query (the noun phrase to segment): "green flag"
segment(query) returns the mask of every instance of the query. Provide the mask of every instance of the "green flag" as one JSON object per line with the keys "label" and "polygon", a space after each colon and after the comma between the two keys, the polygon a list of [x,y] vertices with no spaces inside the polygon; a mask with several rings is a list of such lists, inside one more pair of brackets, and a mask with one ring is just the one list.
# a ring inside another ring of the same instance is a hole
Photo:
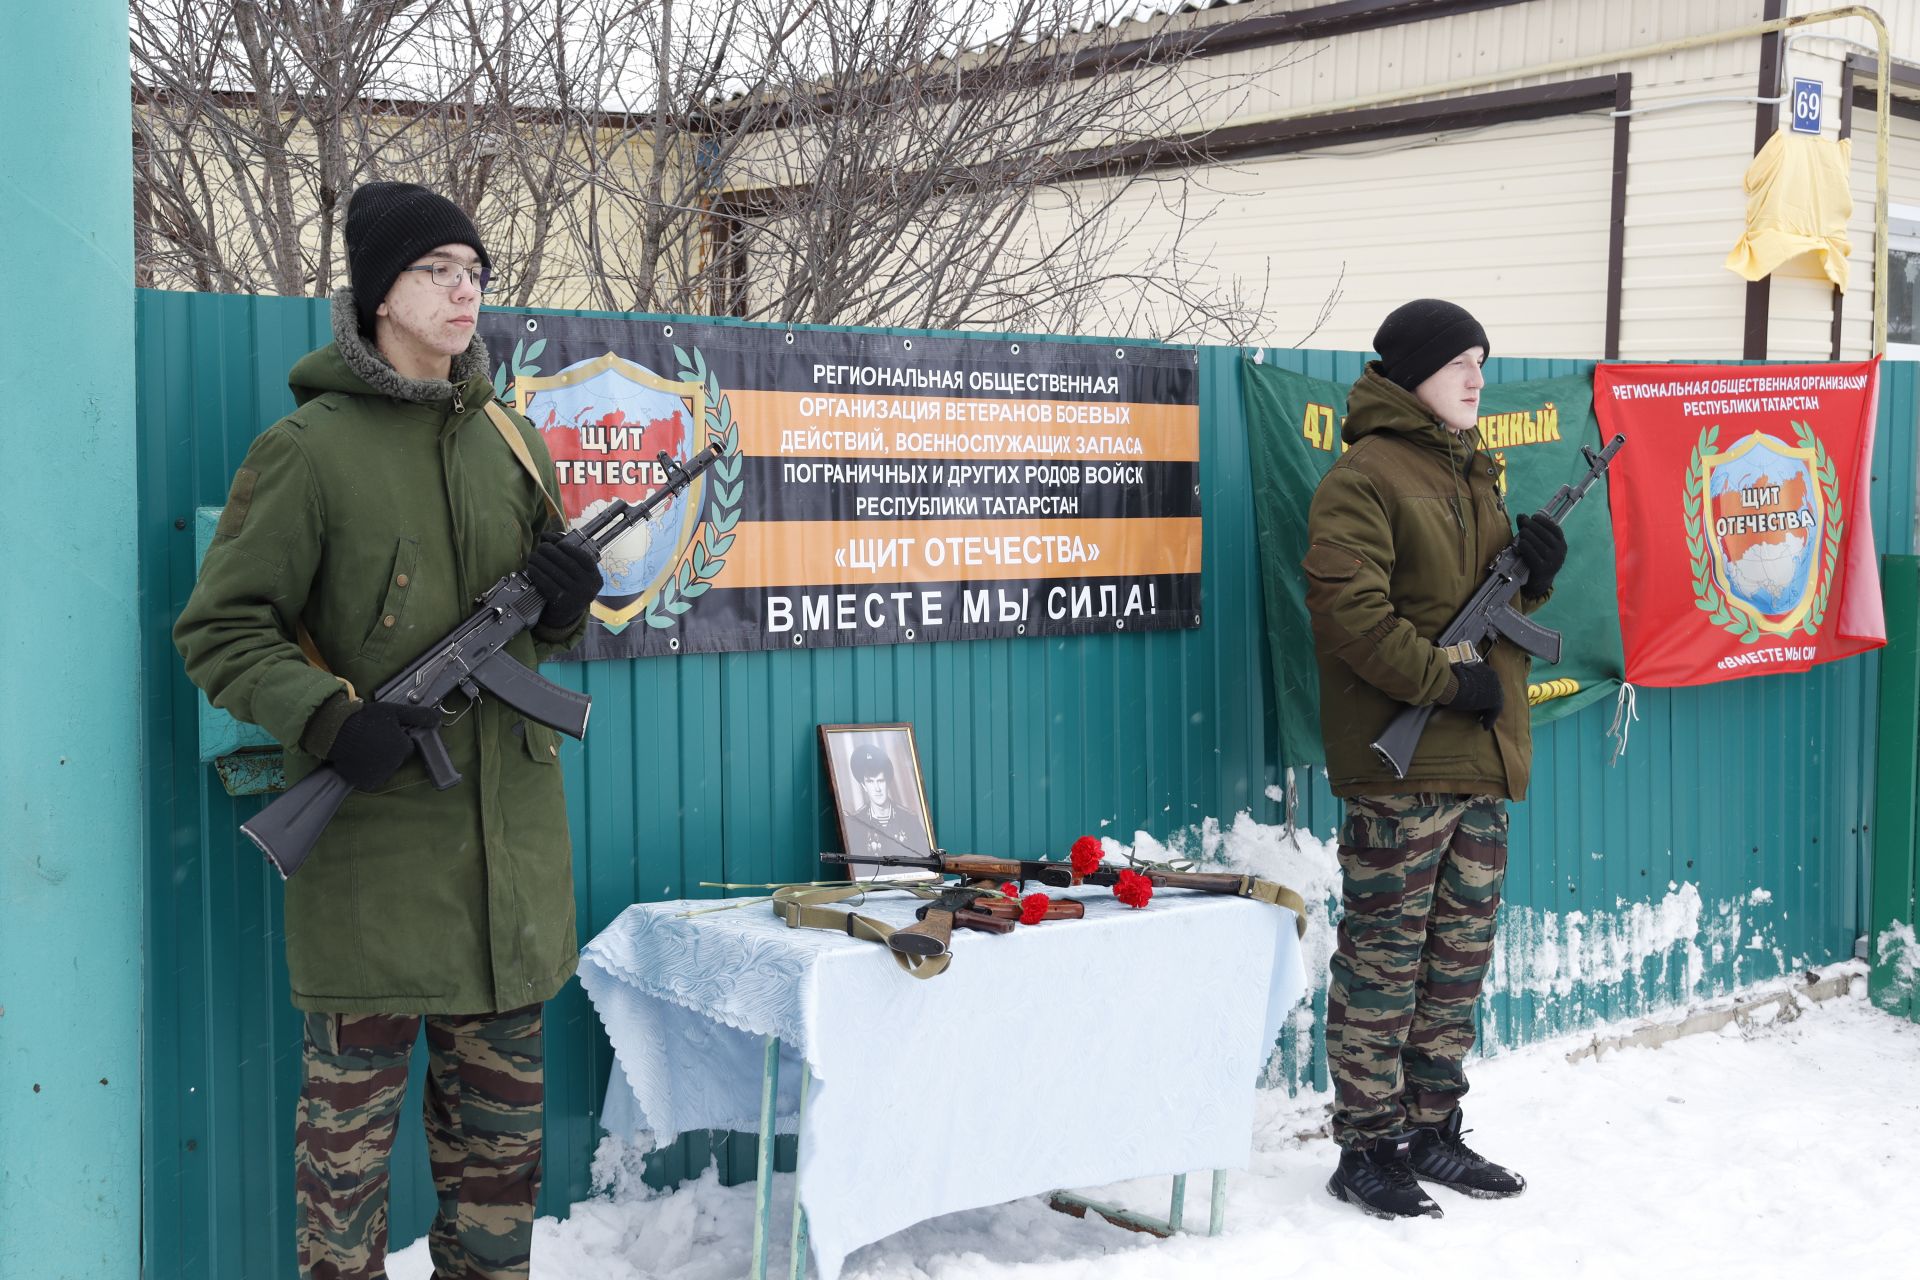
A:
{"label": "green flag", "polygon": [[[1319,720],[1319,692],[1300,564],[1307,551],[1306,517],[1314,490],[1341,450],[1347,387],[1249,360],[1242,361],[1242,386],[1249,433],[1255,508],[1268,633],[1275,683],[1279,757],[1283,764],[1324,763]],[[1554,597],[1533,617],[1563,635],[1562,661],[1555,666],[1536,662],[1529,691],[1536,726],[1571,713],[1619,689],[1624,669],[1615,587],[1614,547],[1604,484],[1592,489],[1565,524],[1569,560],[1556,579]],[[1491,383],[1483,390],[1479,428],[1483,443],[1503,465],[1509,510],[1517,514],[1539,510],[1561,485],[1573,482],[1587,470],[1580,446],[1599,446],[1589,373],[1522,382]]]}

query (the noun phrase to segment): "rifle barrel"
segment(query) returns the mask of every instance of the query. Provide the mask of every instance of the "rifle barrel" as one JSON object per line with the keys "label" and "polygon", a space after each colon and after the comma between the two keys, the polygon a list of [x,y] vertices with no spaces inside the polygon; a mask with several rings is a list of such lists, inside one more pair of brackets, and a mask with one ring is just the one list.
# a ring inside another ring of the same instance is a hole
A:
{"label": "rifle barrel", "polygon": [[692,480],[722,456],[718,444],[709,444],[692,456],[669,480],[667,485],[636,505],[616,498],[592,519],[580,527],[580,531],[602,551],[633,525],[649,518],[653,510],[690,485]]}

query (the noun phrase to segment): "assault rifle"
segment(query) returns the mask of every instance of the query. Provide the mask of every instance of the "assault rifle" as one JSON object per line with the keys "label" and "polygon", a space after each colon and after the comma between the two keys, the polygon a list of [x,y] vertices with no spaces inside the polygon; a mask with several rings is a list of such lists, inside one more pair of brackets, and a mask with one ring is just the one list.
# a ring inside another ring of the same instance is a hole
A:
{"label": "assault rifle", "polygon": [[[1280,884],[1237,873],[1170,870],[1154,867],[1121,867],[1105,863],[1085,877],[1076,876],[1069,863],[950,854],[938,849],[930,856],[820,853],[822,863],[847,868],[851,877],[855,865],[916,868],[959,877],[964,881],[1013,882],[1023,886],[1029,879],[1054,888],[1085,884],[1104,887],[1117,886],[1121,870],[1132,870],[1148,879],[1156,888],[1183,889],[1224,896],[1237,896],[1286,907],[1295,912],[1297,928],[1304,934],[1306,910],[1300,895]],[[943,954],[952,925],[971,923],[960,915],[1002,909],[1005,904],[981,902],[984,891],[964,886],[951,887],[920,913],[923,925],[899,932],[910,934],[908,942],[889,944],[906,955]],[[917,934],[938,940],[932,947]]]}
{"label": "assault rifle", "polygon": [[1235,873],[1182,871],[1153,868],[1123,867],[1104,864],[1085,877],[1083,883],[1106,887],[1117,886],[1121,870],[1131,870],[1149,880],[1155,888],[1186,889],[1203,893],[1237,896],[1260,896],[1250,891],[1257,882],[1251,877]]}
{"label": "assault rifle", "polygon": [[[476,600],[474,614],[375,691],[373,701],[440,708],[457,692],[476,703],[488,694],[523,716],[579,739],[585,735],[591,699],[544,679],[505,652],[506,644],[539,622],[546,602],[520,569],[499,579]],[[332,766],[323,764],[240,826],[286,880],[297,872],[353,787]],[[684,467],[663,451],[658,456],[669,483],[638,505],[616,499],[592,519],[564,534],[561,541],[587,551],[596,562],[619,536],[645,519],[722,456],[718,444],[697,451]],[[437,726],[408,730],[436,789],[446,790],[461,782]]]}
{"label": "assault rifle", "polygon": [[[1558,664],[1561,652],[1561,634],[1531,621],[1513,608],[1513,599],[1527,583],[1527,569],[1512,544],[1495,557],[1482,584],[1434,642],[1443,648],[1470,644],[1477,660],[1502,636],[1533,656]],[[1403,707],[1370,747],[1398,778],[1404,778],[1425,727],[1437,707],[1431,704]],[[1559,525],[1606,470],[1613,456],[1625,445],[1624,436],[1616,434],[1599,453],[1583,446],[1581,450],[1589,465],[1583,477],[1575,484],[1563,485],[1537,517]]]}
{"label": "assault rifle", "polygon": [[[951,930],[957,926],[1000,935],[1015,931],[1022,911],[1022,903],[993,895],[993,890],[963,887],[948,889],[916,911],[916,919],[922,922],[896,931],[889,940],[889,947],[908,956],[925,957],[943,954],[949,949]],[[1085,904],[1071,898],[1050,902],[1041,918],[1041,922],[1084,918]]]}
{"label": "assault rifle", "polygon": [[1179,888],[1214,894],[1247,896],[1251,878],[1235,873],[1181,871],[1152,868],[1126,868],[1105,864],[1084,878],[1075,876],[1069,864],[1045,860],[1026,860],[950,854],[939,850],[931,857],[879,854],[820,853],[821,862],[831,866],[869,865],[918,868],[972,880],[1011,881],[1024,886],[1029,879],[1054,888],[1084,883],[1108,888],[1117,884],[1120,870],[1133,870],[1149,879],[1157,888]]}
{"label": "assault rifle", "polygon": [[971,855],[952,855],[937,849],[932,856],[924,857],[905,855],[820,853],[821,861],[827,865],[847,867],[851,878],[859,879],[853,872],[853,866],[911,867],[972,880],[989,880],[998,883],[1009,881],[1022,885],[1031,880],[1053,887],[1069,887],[1076,882],[1069,864],[1042,860],[1024,860]]}

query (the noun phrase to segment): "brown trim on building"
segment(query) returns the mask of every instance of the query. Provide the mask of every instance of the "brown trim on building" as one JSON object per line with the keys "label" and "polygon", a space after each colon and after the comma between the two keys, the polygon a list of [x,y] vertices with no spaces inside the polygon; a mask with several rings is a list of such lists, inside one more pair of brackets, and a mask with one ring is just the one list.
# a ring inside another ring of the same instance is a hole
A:
{"label": "brown trim on building", "polygon": [[[1856,105],[1871,111],[1876,106],[1875,83],[1878,78],[1877,58],[1859,54],[1848,54],[1842,69],[1842,109],[1847,131],[1840,136],[1850,136],[1851,110]],[[1890,116],[1920,121],[1920,67],[1895,59],[1889,100]]]}
{"label": "brown trim on building", "polygon": [[[1432,101],[1264,122],[1216,129],[1195,142],[1180,143],[1171,138],[1145,139],[1117,149],[1081,152],[1062,157],[1056,181],[1086,180],[1113,174],[1141,175],[1165,168],[1273,156],[1356,142],[1546,118],[1616,107],[1626,75],[1622,73]],[[767,213],[782,194],[806,190],[806,183],[787,187],[738,189],[727,192],[720,216],[753,217]],[[1615,219],[1623,216],[1616,200]],[[1615,185],[1623,191],[1623,177]]]}
{"label": "brown trim on building", "polygon": [[[1210,56],[1312,39],[1327,38],[1377,28],[1431,20],[1511,6],[1528,0],[1340,0],[1277,14],[1267,14],[1195,27],[1191,51]],[[1135,56],[1154,47],[1156,40],[1127,41],[1101,52],[1101,62],[1110,62],[1113,58]],[[1076,74],[1089,74],[1094,66],[1075,66]],[[1165,50],[1163,38],[1156,43]]]}
{"label": "brown trim on building", "polygon": [[[1747,283],[1744,324],[1743,359],[1767,359],[1771,276]],[[1757,96],[1764,98],[1779,96],[1782,41],[1778,31],[1762,36],[1757,89]],[[1778,104],[1762,103],[1756,106],[1754,152],[1756,156],[1778,128]],[[1762,20],[1773,21],[1783,16],[1785,0],[1766,0]]]}
{"label": "brown trim on building", "polygon": [[[1920,102],[1913,99],[1890,95],[1889,100],[1889,114],[1896,118],[1911,120],[1920,120]],[[1856,104],[1870,111],[1875,107],[1875,89],[1870,86],[1855,86],[1850,105]]]}
{"label": "brown trim on building", "polygon": [[[1878,78],[1878,58],[1864,54],[1852,53],[1847,55],[1843,69],[1855,72],[1857,85],[1866,95],[1866,101],[1870,104],[1872,99],[1871,88],[1867,86],[1858,86],[1859,79],[1870,82]],[[1904,88],[1920,94],[1920,66],[1895,58],[1892,85],[1895,89]]]}
{"label": "brown trim on building", "polygon": [[[1554,117],[1598,109],[1615,109],[1621,75],[1607,75],[1446,99],[1380,107],[1220,128],[1209,133],[1194,147],[1205,161],[1257,158],[1356,142]],[[1167,147],[1165,140],[1149,140],[1108,153],[1087,169],[1125,168],[1150,158]]]}
{"label": "brown trim on building", "polygon": [[1625,211],[1629,148],[1631,97],[1631,73],[1621,73],[1616,79],[1614,109],[1618,114],[1614,118],[1613,163],[1610,202],[1608,260],[1605,300],[1605,330],[1603,353],[1604,359],[1617,360],[1620,354],[1623,301]]}
{"label": "brown trim on building", "polygon": [[[1208,24],[1197,21],[1205,11],[1178,12],[1146,20],[1154,27],[1150,35],[1036,60],[1026,73],[1038,78],[1054,75],[1064,66],[1075,79],[1118,71],[1145,59],[1160,63],[1200,57],[1210,57],[1509,7],[1529,0],[1337,0],[1283,13],[1226,19]],[[965,96],[990,79],[996,88],[1006,89],[1005,65],[997,62],[985,71],[968,71],[963,58],[959,67],[932,64],[924,84],[914,86],[917,94]],[[789,124],[788,110],[761,102],[754,107],[764,115],[755,129],[776,129]],[[816,111],[833,110],[833,90],[816,94],[809,105]],[[710,114],[721,121],[740,108],[733,103],[721,103]],[[1186,30],[1170,30],[1185,20]]]}

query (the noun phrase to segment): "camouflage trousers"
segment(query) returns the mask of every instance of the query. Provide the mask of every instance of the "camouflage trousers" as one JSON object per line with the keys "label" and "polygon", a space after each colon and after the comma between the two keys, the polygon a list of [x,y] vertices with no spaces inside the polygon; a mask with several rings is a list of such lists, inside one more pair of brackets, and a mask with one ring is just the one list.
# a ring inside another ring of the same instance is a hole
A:
{"label": "camouflage trousers", "polygon": [[1475,1041],[1474,1008],[1493,949],[1496,915],[1506,868],[1508,820],[1503,799],[1479,796],[1422,794],[1348,798],[1338,854],[1343,874],[1344,914],[1331,967],[1327,1017],[1327,1053],[1335,1094],[1333,1136],[1344,1147],[1360,1146],[1415,1126],[1439,1124],[1456,1109],[1468,1087],[1462,1062]]}
{"label": "camouflage trousers", "polygon": [[388,1166],[414,1046],[424,1020],[428,1052],[424,1125],[438,1206],[428,1239],[435,1280],[524,1280],[528,1273],[542,1139],[543,1068],[542,1005],[477,1016],[306,1014],[302,1088],[296,1128],[296,1190],[300,1273],[304,1280],[385,1280],[388,1237]]}

